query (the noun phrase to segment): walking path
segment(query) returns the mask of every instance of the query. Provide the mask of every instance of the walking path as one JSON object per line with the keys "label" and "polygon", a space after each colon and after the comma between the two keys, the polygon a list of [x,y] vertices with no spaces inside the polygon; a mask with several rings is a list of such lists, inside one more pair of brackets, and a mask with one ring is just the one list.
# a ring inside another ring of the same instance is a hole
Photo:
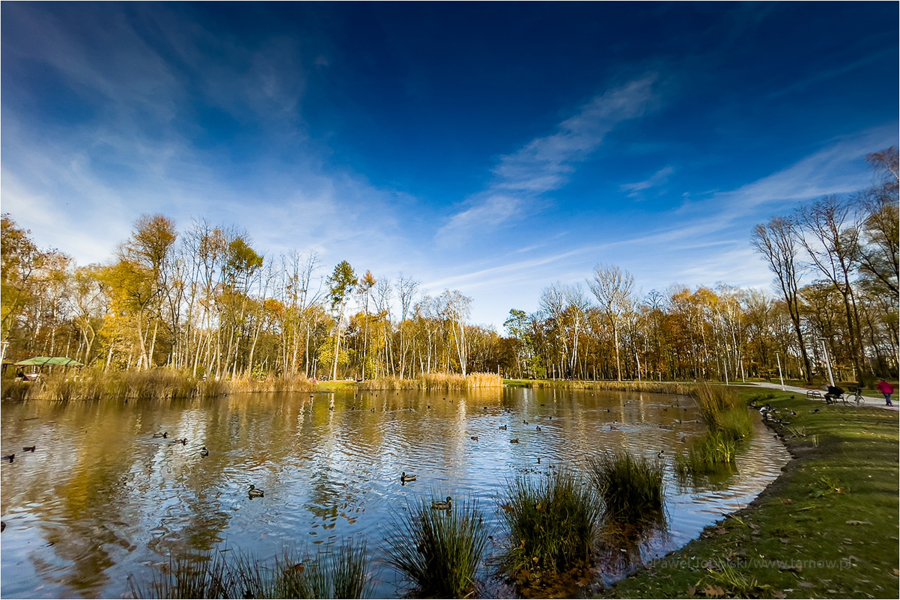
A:
{"label": "walking path", "polygon": [[[748,382],[740,385],[752,385],[774,389],[793,392],[805,395],[809,389],[800,387],[787,385],[783,386],[779,384],[766,382]],[[898,412],[898,406],[896,397],[892,398],[893,406],[886,406],[884,402],[883,396],[877,398],[868,396],[865,396],[865,406],[877,407]],[[824,402],[824,398],[809,398],[813,401],[820,401]],[[824,387],[821,391],[824,397]]]}

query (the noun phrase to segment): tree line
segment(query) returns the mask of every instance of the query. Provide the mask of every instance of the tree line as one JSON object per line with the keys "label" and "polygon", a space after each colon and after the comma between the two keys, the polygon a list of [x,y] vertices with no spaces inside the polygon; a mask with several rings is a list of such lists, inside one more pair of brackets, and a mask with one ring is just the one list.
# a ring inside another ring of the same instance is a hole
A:
{"label": "tree line", "polygon": [[750,240],[775,275],[774,294],[722,285],[692,289],[676,285],[638,297],[631,274],[615,265],[597,265],[584,283],[552,284],[541,291],[538,311],[511,310],[502,333],[469,322],[472,299],[453,289],[433,297],[420,292],[421,282],[402,274],[395,279],[358,271],[345,260],[327,272],[316,254],[293,251],[273,256],[261,255],[247,232],[198,219],[180,233],[172,219],[162,215],[143,215],[108,263],[80,266],[59,250],[40,249],[7,213],[2,216],[2,335],[5,356],[16,360],[36,355],[65,355],[104,370],[141,370],[164,366],[189,371],[193,376],[228,377],[292,376],[370,379],[388,377],[413,378],[428,372],[499,372],[509,377],[604,379],[739,379],[776,376],[779,365],[786,377],[810,380],[823,372],[826,351],[840,379],[898,376],[898,176],[896,147],[867,156],[876,177],[872,186],[848,197],[828,196],[755,227]]}

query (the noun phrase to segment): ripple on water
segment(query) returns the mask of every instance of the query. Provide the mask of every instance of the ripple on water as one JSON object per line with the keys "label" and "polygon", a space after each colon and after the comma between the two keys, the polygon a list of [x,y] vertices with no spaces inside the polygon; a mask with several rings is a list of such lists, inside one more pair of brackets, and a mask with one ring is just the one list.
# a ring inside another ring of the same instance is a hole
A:
{"label": "ripple on water", "polygon": [[[723,484],[680,489],[674,478],[673,457],[704,430],[691,400],[662,395],[510,389],[464,394],[399,393],[315,395],[236,396],[185,403],[40,403],[3,406],[1,439],[10,447],[38,444],[38,451],[2,468],[2,508],[3,512],[2,593],[3,597],[122,596],[128,574],[146,578],[171,553],[216,548],[249,551],[264,559],[278,555],[287,547],[323,550],[352,535],[366,538],[371,556],[377,555],[392,522],[407,505],[434,498],[476,499],[494,538],[490,552],[498,550],[502,538],[496,504],[507,482],[519,475],[543,477],[554,469],[582,469],[588,458],[608,448],[624,447],[651,457],[665,450],[669,532],[639,545],[638,560],[659,555],[688,541],[721,515],[746,505],[777,475],[789,456],[762,428],[738,459],[739,473]],[[397,573],[383,566],[379,571],[376,597],[403,595]],[[158,430],[190,440],[185,446],[150,437]],[[250,499],[249,485],[265,490],[265,498]],[[402,471],[418,475],[416,482],[401,484]],[[617,558],[616,578],[630,569]],[[508,597],[510,590],[492,584],[493,593]],[[199,455],[201,445],[211,450],[207,458]]]}

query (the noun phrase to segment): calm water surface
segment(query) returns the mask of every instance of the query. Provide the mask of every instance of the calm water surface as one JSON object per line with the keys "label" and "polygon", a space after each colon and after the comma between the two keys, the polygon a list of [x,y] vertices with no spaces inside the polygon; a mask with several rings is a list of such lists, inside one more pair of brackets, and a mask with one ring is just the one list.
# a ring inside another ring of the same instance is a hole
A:
{"label": "calm water surface", "polygon": [[[285,547],[321,552],[348,537],[365,537],[371,556],[380,556],[390,519],[419,498],[475,498],[499,545],[489,545],[489,554],[498,550],[502,535],[497,499],[508,481],[525,472],[540,478],[552,468],[583,468],[586,459],[607,449],[624,448],[652,457],[662,450],[666,464],[668,533],[654,536],[629,553],[639,561],[660,556],[696,537],[705,526],[750,502],[777,474],[790,457],[761,424],[749,447],[738,457],[738,474],[714,484],[684,488],[674,480],[673,456],[705,431],[692,400],[682,397],[650,394],[507,388],[459,393],[392,392],[247,395],[179,402],[90,402],[69,404],[37,401],[2,405],[2,452],[17,454],[14,463],[2,463],[2,520],[8,525],[0,538],[0,591],[3,597],[118,597],[128,594],[128,575],[147,581],[170,554],[217,548],[241,549],[265,558],[280,555]],[[399,597],[406,592],[394,570],[379,562],[374,597]],[[602,578],[609,583],[635,566],[607,564]],[[488,594],[507,596],[514,592],[497,583],[488,586]],[[263,499],[250,499],[246,493],[251,483],[266,491]],[[401,486],[401,471],[417,473],[418,481]],[[151,438],[154,432],[168,431],[168,440]],[[35,453],[21,453],[23,446],[37,445]],[[187,438],[187,445],[169,443],[172,438]],[[200,456],[201,446],[209,448],[209,457]]]}

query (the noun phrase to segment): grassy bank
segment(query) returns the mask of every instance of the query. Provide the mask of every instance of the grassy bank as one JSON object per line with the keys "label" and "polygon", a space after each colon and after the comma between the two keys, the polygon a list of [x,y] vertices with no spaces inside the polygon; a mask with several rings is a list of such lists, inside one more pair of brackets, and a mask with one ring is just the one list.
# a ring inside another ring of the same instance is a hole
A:
{"label": "grassy bank", "polygon": [[[786,423],[771,426],[783,438],[794,459],[786,466],[782,475],[749,507],[706,529],[697,540],[653,563],[607,590],[605,597],[804,597],[897,598],[898,590],[898,414],[877,408],[831,406],[809,401],[797,394],[773,392],[774,397],[766,400]],[[741,389],[742,400],[759,395],[759,389]]]}
{"label": "grassy bank", "polygon": [[565,380],[542,380],[509,379],[503,380],[504,384],[512,387],[549,388],[584,390],[594,390],[657,393],[661,393],[681,395],[688,395],[692,393],[696,386],[690,383],[644,381],[644,382],[625,381],[621,382],[613,381]]}

